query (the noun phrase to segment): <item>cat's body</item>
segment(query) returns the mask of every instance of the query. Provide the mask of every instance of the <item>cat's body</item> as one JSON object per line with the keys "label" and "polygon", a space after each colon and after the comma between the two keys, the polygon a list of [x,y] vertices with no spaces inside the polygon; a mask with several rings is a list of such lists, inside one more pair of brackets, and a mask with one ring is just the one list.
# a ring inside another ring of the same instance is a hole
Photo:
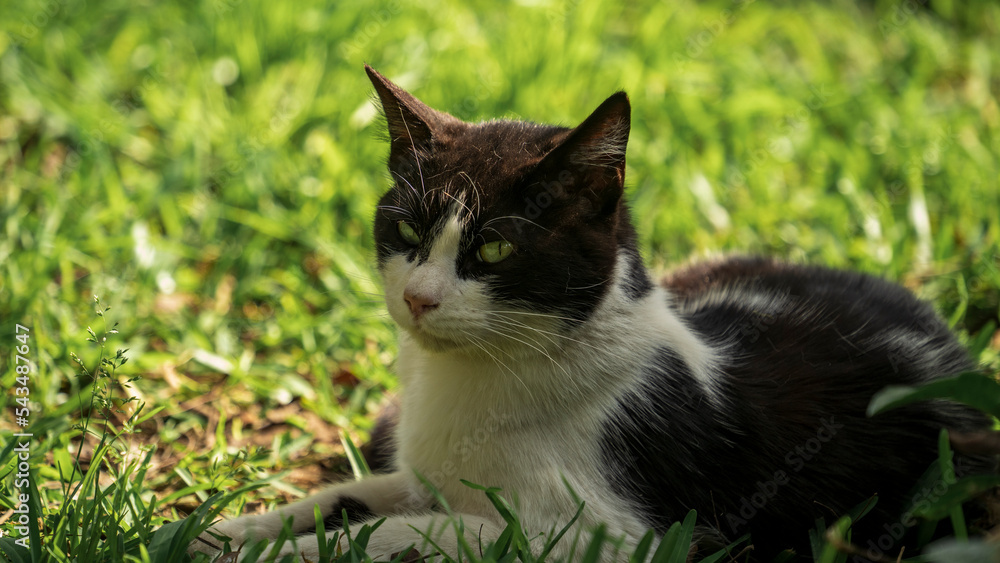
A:
{"label": "cat's body", "polygon": [[[574,533],[605,524],[609,535],[632,545],[650,528],[660,531],[696,508],[701,526],[721,542],[750,532],[759,553],[803,545],[817,517],[831,521],[878,493],[873,530],[894,519],[906,493],[935,457],[939,428],[981,428],[986,421],[957,407],[928,403],[869,419],[864,413],[871,396],[886,385],[919,382],[967,370],[971,365],[962,349],[931,309],[900,287],[867,276],[755,259],[733,259],[695,266],[656,284],[642,265],[622,193],[630,107],[623,93],[611,97],[575,130],[505,121],[471,125],[434,111],[368,68],[385,110],[391,137],[389,166],[395,185],[381,200],[374,227],[388,310],[401,328],[397,371],[403,388],[392,473],[341,485],[270,514],[221,522],[216,529],[238,540],[276,535],[282,516],[294,516],[300,543],[288,552],[316,556],[313,507],[318,504],[330,528],[339,526],[342,507],[357,523],[389,517],[370,539],[369,554],[387,557],[423,540],[415,530],[439,523],[431,534],[446,553],[458,550],[455,530],[442,528],[443,510],[416,476],[428,479],[462,520],[471,546],[497,539],[505,524],[484,494],[460,480],[503,489],[529,534],[547,534],[567,523],[578,508],[574,493],[587,503]],[[568,556],[569,540],[557,545],[555,556]]]}

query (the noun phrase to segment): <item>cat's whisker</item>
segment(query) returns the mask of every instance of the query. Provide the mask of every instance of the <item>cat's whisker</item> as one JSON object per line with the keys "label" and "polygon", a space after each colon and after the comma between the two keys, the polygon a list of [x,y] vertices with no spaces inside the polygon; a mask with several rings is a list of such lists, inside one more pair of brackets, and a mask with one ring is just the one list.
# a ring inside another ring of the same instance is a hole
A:
{"label": "cat's whisker", "polygon": [[481,329],[494,333],[505,339],[510,340],[529,347],[542,354],[552,360],[543,343],[532,336],[521,332],[515,327],[506,327],[482,326]]}
{"label": "cat's whisker", "polygon": [[442,191],[443,195],[451,199],[467,211],[469,217],[468,221],[474,220],[475,215],[471,208],[458,198],[447,191]]}
{"label": "cat's whisker", "polygon": [[385,297],[385,292],[368,291],[360,290],[361,289],[343,288],[345,289],[334,290],[330,290],[331,292],[336,291],[345,291],[360,295],[364,295],[378,298],[383,301]]}
{"label": "cat's whisker", "polygon": [[373,277],[363,272],[355,271],[353,272],[347,271],[342,272],[344,276],[357,280],[363,281],[375,285],[379,285],[378,277]]}
{"label": "cat's whisker", "polygon": [[425,215],[429,214],[429,209],[424,200],[426,193],[426,187],[422,171],[420,166],[419,159],[414,148],[414,157],[417,163],[418,173],[421,185],[421,189],[419,192],[416,188],[408,179],[401,174],[394,171],[391,172],[408,187],[408,191],[399,190],[405,195],[411,206],[424,212]]}
{"label": "cat's whisker", "polygon": [[411,201],[411,203],[419,203],[421,195],[416,189],[411,182],[407,179],[401,174],[394,171],[391,173],[396,176],[407,186],[409,190],[408,192],[404,192]]}
{"label": "cat's whisker", "polygon": [[412,213],[408,210],[404,208],[398,206],[388,205],[380,205],[375,208],[381,210],[388,211],[392,211],[398,213],[403,216],[407,218],[412,218]]}
{"label": "cat's whisker", "polygon": [[513,340],[531,348],[543,355],[553,364],[562,370],[564,374],[569,375],[569,371],[546,351],[537,341],[533,341],[533,343],[527,342],[508,333],[503,332],[497,329],[483,326],[482,328],[488,331],[508,339]]}
{"label": "cat's whisker", "polygon": [[[368,316],[379,316],[384,317],[388,316],[388,312],[384,308],[380,308],[380,310],[371,312],[365,314]],[[363,301],[359,302],[367,305],[381,305],[381,303],[374,301]],[[332,312],[338,309],[330,309],[329,312]]]}
{"label": "cat's whisker", "polygon": [[469,182],[471,190],[476,196],[476,212],[474,216],[479,214],[481,211],[481,203],[479,191],[474,181],[471,177],[466,171],[463,170],[458,173],[459,177],[465,178]]}
{"label": "cat's whisker", "polygon": [[[434,203],[433,200],[437,193],[445,190],[447,186],[440,186],[424,192],[420,200],[420,204],[425,210],[429,210],[432,204]],[[427,211],[428,216],[432,215]],[[432,201],[427,201],[430,199]]]}
{"label": "cat's whisker", "polygon": [[[491,358],[498,366],[504,369],[514,377],[518,381],[528,394],[530,398],[531,394],[530,389],[515,371],[512,369],[505,363],[487,350],[486,346],[488,343],[484,340],[478,337],[472,335],[468,335],[471,342],[475,345]],[[499,350],[495,345],[493,347]]]}
{"label": "cat's whisker", "polygon": [[[547,357],[553,363],[562,370],[563,374],[567,376],[562,382],[571,386],[577,391],[581,393],[585,392],[582,386],[576,378],[572,377],[569,371],[561,364],[550,356],[547,352],[541,351],[541,353]],[[521,341],[509,336],[509,334],[503,333],[501,335],[511,339]],[[536,339],[530,339],[535,343],[541,345]],[[522,335],[529,339],[531,338],[526,335]]]}
{"label": "cat's whisker", "polygon": [[560,336],[560,335],[532,327],[524,323],[510,319],[505,319],[501,317],[492,317],[491,322],[499,323],[511,327],[533,331],[543,335],[548,341],[554,345],[559,346],[559,342],[552,338],[552,336]]}
{"label": "cat's whisker", "polygon": [[320,295],[327,296],[335,296],[339,299],[345,299],[344,294],[357,297],[356,302],[362,303],[379,304],[384,304],[384,294],[356,290],[348,288],[342,289],[333,289],[317,293]]}
{"label": "cat's whisker", "polygon": [[513,361],[517,359],[513,354],[499,346],[490,342],[484,338],[470,334],[466,336],[470,339],[475,341],[473,342],[483,345],[488,345],[496,351],[503,354]]}
{"label": "cat's whisker", "polygon": [[573,287],[569,286],[569,281],[568,279],[565,288],[567,292],[571,291],[580,291],[602,286],[608,284],[611,280],[611,278],[607,278],[591,285],[585,286]]}
{"label": "cat's whisker", "polygon": [[485,228],[494,222],[507,219],[519,220],[524,221],[546,232],[551,233],[551,230],[545,228],[533,221],[524,217],[519,216],[515,215],[508,215],[491,219],[484,224],[483,228]]}
{"label": "cat's whisker", "polygon": [[367,320],[378,319],[392,321],[390,316],[386,310],[367,312],[363,314],[354,314],[350,311],[346,312],[342,309],[338,308],[330,308],[321,311],[321,315],[328,315],[332,316],[337,315],[342,315],[336,318],[346,321],[359,320]]}
{"label": "cat's whisker", "polygon": [[484,232],[488,230],[494,232],[501,237],[505,239],[504,235],[498,231],[494,228],[490,227],[483,227],[482,230]]}
{"label": "cat's whisker", "polygon": [[417,167],[418,172],[418,176],[421,180],[422,191],[426,194],[426,188],[424,184],[424,179],[420,162],[420,156],[415,143],[414,138],[405,119],[405,115],[401,107],[399,108],[401,120],[407,133],[407,137],[409,138],[411,148],[413,153],[414,161]]}
{"label": "cat's whisker", "polygon": [[319,293],[323,295],[327,295],[348,293],[356,295],[361,295],[378,298],[382,301],[385,296],[384,292],[374,291],[368,291],[351,287],[343,287],[339,288],[330,288],[320,292]]}
{"label": "cat's whisker", "polygon": [[489,311],[493,314],[503,314],[505,315],[512,314],[543,317],[574,323],[578,323],[582,322],[578,319],[546,313],[526,311],[505,310],[501,311]]}
{"label": "cat's whisker", "polygon": [[523,328],[544,334],[549,336],[563,339],[599,352],[603,355],[609,355],[621,359],[626,359],[625,356],[616,353],[604,347],[598,346],[576,338],[550,331],[543,330],[512,319],[504,319],[501,317],[495,317],[494,320],[514,324]]}
{"label": "cat's whisker", "polygon": [[350,316],[345,317],[346,320],[350,320],[357,321],[365,320],[386,319],[390,321],[392,320],[387,313],[375,313],[370,315]]}
{"label": "cat's whisker", "polygon": [[341,316],[344,318],[384,318],[392,320],[391,317],[384,307],[373,307],[381,304],[373,302],[362,302],[356,307],[333,307],[323,310],[323,315],[334,316]]}

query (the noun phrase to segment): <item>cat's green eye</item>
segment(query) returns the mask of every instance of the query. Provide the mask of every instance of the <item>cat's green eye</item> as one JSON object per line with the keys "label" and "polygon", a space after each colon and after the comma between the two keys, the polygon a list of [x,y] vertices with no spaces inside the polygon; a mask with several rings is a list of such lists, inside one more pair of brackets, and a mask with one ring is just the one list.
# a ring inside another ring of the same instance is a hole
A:
{"label": "cat's green eye", "polygon": [[419,244],[420,240],[419,236],[410,224],[401,220],[397,222],[397,229],[400,235],[406,243],[415,246]]}
{"label": "cat's green eye", "polygon": [[501,240],[488,243],[481,246],[478,251],[478,256],[481,261],[492,264],[497,263],[507,258],[514,251],[514,244]]}

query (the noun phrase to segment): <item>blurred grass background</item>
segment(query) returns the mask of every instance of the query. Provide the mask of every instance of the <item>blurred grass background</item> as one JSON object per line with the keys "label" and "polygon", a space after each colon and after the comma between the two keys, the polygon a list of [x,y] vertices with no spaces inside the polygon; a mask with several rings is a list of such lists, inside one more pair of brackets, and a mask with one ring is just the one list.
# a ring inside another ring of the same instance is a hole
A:
{"label": "blurred grass background", "polygon": [[[246,498],[251,510],[299,496],[343,468],[337,428],[363,438],[384,391],[392,388],[393,328],[380,303],[369,224],[375,203],[387,186],[386,145],[362,64],[366,61],[430,105],[470,121],[506,116],[573,126],[616,89],[628,90],[634,109],[627,180],[645,255],[657,269],[718,253],[761,253],[871,272],[900,281],[935,304],[990,372],[1000,368],[998,321],[1000,290],[1000,5],[984,1],[837,1],[806,3],[739,0],[616,3],[585,0],[342,2],[28,0],[0,5],[0,271],[0,350],[7,366],[16,322],[31,327],[32,403],[37,441],[33,459],[44,482],[60,483],[52,458],[83,450],[73,399],[88,391],[69,353],[97,361],[85,340],[97,293],[119,326],[113,346],[129,349],[124,375],[143,377],[119,397],[137,396],[158,412],[131,436],[136,450],[154,448],[143,495],[167,498],[160,515],[177,519],[206,496],[199,482],[223,488],[265,474],[283,477]],[[14,430],[12,394],[0,397],[0,430]],[[13,386],[13,369],[4,368],[2,388]],[[253,445],[268,449],[239,458],[237,453]]]}

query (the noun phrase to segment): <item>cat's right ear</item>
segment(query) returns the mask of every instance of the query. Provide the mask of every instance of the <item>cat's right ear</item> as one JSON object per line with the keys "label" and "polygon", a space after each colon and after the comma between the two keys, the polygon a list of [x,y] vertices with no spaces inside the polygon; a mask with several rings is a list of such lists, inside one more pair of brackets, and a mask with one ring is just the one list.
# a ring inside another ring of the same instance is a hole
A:
{"label": "cat's right ear", "polygon": [[533,187],[549,192],[548,196],[576,203],[587,203],[590,207],[589,213],[602,216],[610,215],[616,211],[624,190],[626,148],[631,124],[630,117],[631,105],[625,92],[618,92],[607,99],[581,124],[567,133],[556,147],[543,158],[536,170],[537,183]]}
{"label": "cat's right ear", "polygon": [[435,110],[424,104],[366,64],[365,69],[379,97],[387,123],[390,140],[390,169],[397,169],[429,152],[433,141],[445,142],[447,134],[446,127],[453,122],[457,124],[458,120],[447,114]]}

